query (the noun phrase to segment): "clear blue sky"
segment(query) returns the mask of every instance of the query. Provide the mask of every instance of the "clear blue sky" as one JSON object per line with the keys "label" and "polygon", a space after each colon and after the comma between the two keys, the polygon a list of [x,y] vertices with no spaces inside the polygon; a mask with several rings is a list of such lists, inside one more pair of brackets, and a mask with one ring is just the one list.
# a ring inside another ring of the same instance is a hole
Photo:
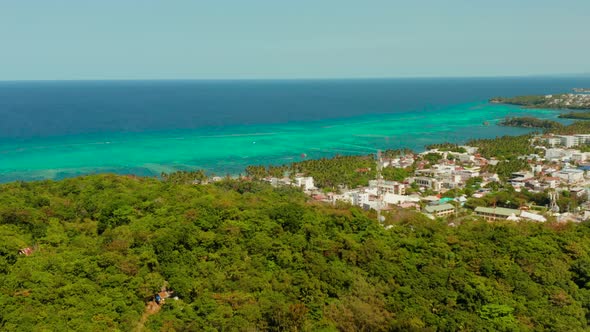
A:
{"label": "clear blue sky", "polygon": [[0,0],[0,80],[44,79],[212,79],[273,78],[336,78],[432,76],[492,76],[590,72],[590,0],[584,0],[332,0]]}

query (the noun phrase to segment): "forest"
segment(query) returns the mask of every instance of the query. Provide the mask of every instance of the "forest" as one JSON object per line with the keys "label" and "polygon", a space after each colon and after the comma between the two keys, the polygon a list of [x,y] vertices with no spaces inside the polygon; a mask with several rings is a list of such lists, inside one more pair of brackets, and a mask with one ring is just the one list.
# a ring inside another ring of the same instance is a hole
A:
{"label": "forest", "polygon": [[[346,205],[329,205],[313,202],[297,189],[286,187],[274,188],[256,181],[226,179],[212,184],[199,184],[189,172],[157,179],[103,174],[56,181],[16,182],[0,185],[0,331],[65,331],[69,330],[152,331],[525,331],[529,330],[580,331],[587,327],[590,307],[590,226],[586,224],[486,222],[475,219],[466,219],[452,227],[442,220],[430,220],[414,211],[400,210],[387,215],[384,228],[371,213]],[[145,315],[146,305],[164,285],[175,292],[178,299],[168,299],[157,313]]]}

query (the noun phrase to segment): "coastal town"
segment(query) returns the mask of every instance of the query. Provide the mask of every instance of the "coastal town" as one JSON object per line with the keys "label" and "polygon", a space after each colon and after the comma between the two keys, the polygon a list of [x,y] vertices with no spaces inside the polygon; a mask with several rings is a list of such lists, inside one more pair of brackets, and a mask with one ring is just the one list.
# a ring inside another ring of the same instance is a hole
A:
{"label": "coastal town", "polygon": [[[451,148],[432,148],[420,153],[403,154],[392,158],[378,155],[375,162],[376,176],[365,185],[354,188],[341,185],[335,191],[317,186],[313,177],[305,174],[281,177],[268,176],[263,179],[275,186],[292,186],[300,188],[315,200],[331,204],[345,203],[377,212],[381,221],[386,220],[382,215],[404,209],[417,210],[431,218],[447,218],[450,224],[470,218],[482,218],[489,221],[505,219],[514,221],[527,220],[538,222],[579,222],[590,219],[590,203],[586,201],[590,191],[590,153],[587,148],[590,144],[590,134],[566,135],[545,134],[532,136],[528,139],[530,147],[536,152],[516,157],[526,167],[502,176],[490,170],[506,161],[484,157],[477,147],[464,145]],[[413,173],[399,181],[384,180],[381,173],[391,168],[396,169],[412,169]],[[534,201],[526,198],[534,196]],[[367,171],[358,168],[357,172]]]}
{"label": "coastal town", "polygon": [[572,93],[549,94],[545,95],[533,95],[509,97],[495,97],[488,100],[492,103],[508,104],[521,106],[527,108],[565,109],[580,110],[585,110],[590,109],[590,89],[584,88],[574,88]]}

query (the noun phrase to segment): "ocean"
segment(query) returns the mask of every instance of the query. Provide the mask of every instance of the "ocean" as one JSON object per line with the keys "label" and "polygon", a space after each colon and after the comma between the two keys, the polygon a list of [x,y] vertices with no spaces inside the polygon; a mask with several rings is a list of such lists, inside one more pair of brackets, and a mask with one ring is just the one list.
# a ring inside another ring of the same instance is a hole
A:
{"label": "ocean", "polygon": [[239,174],[249,164],[282,164],[301,160],[303,153],[309,158],[329,157],[338,154],[368,154],[380,149],[408,147],[420,151],[428,144],[447,141],[461,143],[473,138],[483,138],[527,133],[529,129],[500,127],[495,124],[506,116],[532,115],[540,118],[557,119],[560,111],[520,109],[516,106],[488,104],[490,97],[569,92],[574,88],[590,88],[590,77],[527,77],[523,78],[483,78],[419,79],[240,81],[68,81],[0,82],[0,181],[56,179],[84,174],[106,172],[152,176],[177,170],[204,169],[211,175]]}

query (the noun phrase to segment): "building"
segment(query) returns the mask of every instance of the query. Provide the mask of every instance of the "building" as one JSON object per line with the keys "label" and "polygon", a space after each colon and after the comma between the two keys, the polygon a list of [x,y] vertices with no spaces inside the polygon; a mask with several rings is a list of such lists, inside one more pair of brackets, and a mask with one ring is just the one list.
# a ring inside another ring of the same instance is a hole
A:
{"label": "building", "polygon": [[394,181],[390,181],[382,180],[383,181],[375,180],[370,180],[369,183],[369,187],[372,188],[376,188],[380,189],[382,193],[390,193],[398,195],[405,195],[406,191],[406,186],[405,184]]}
{"label": "building", "polygon": [[568,183],[573,183],[582,181],[584,178],[584,171],[579,169],[567,168],[552,174],[555,177],[559,178],[564,181]]}
{"label": "building", "polygon": [[484,218],[489,221],[492,221],[500,219],[507,219],[511,217],[513,218],[519,216],[521,211],[520,210],[498,207],[491,208],[485,207],[478,207],[474,210],[476,215]]}
{"label": "building", "polygon": [[550,142],[547,138],[547,142],[553,146],[552,142],[555,142],[555,138],[559,139],[560,140],[559,144],[566,147],[571,147],[579,145],[590,144],[590,135],[588,134],[580,134],[576,135],[556,135]]}
{"label": "building", "polygon": [[400,204],[409,203],[418,203],[420,200],[419,196],[415,196],[401,195],[387,192],[383,196],[383,202],[387,204],[402,205]]}
{"label": "building", "polygon": [[579,162],[577,163],[584,162],[587,160],[588,154],[583,152],[574,152],[576,153],[572,153],[570,160],[574,162]]}
{"label": "building", "polygon": [[413,179],[415,183],[422,187],[425,187],[436,191],[440,191],[442,187],[441,188],[441,183],[437,180],[433,178],[427,177],[417,177]]}
{"label": "building", "polygon": [[484,207],[477,207],[475,210],[476,215],[484,218],[489,221],[500,220],[507,220],[518,221],[522,219],[528,219],[534,221],[540,222],[544,222],[547,220],[544,216],[534,213],[513,209],[497,207],[492,208]]}
{"label": "building", "polygon": [[435,205],[427,206],[424,208],[424,212],[432,215],[438,217],[445,217],[454,213],[455,213],[455,208],[453,205],[446,203],[448,204]]}
{"label": "building", "polygon": [[561,139],[558,137],[550,137],[546,139],[547,144],[552,147],[554,147],[561,144]]}
{"label": "building", "polygon": [[308,191],[316,189],[315,184],[314,186],[314,181],[313,177],[297,177],[296,176],[294,185],[301,188],[305,191]]}

